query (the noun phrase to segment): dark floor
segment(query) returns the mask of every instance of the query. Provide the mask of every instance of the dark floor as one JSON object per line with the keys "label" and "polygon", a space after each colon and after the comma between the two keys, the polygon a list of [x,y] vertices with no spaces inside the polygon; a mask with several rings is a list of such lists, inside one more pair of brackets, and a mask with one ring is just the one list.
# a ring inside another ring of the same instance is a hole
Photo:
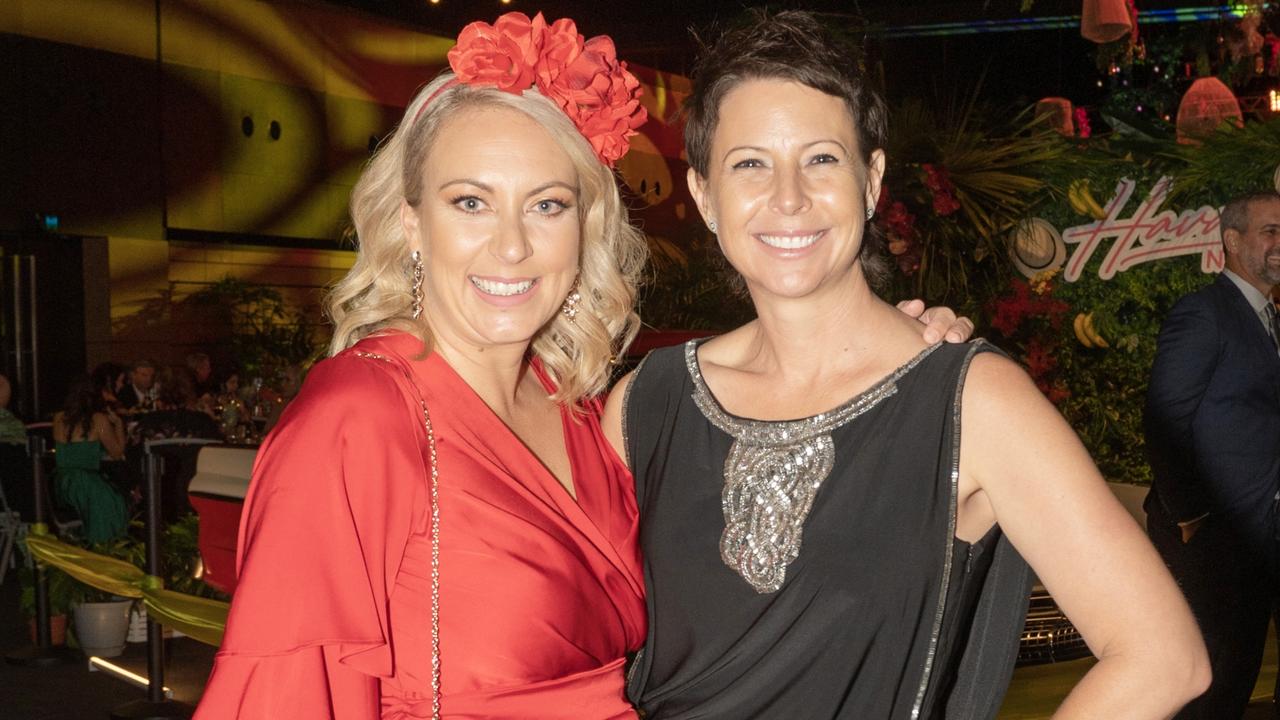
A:
{"label": "dark floor", "polygon": [[[146,698],[146,691],[105,672],[90,672],[84,656],[76,651],[71,662],[48,668],[22,667],[0,661],[0,716],[7,720],[105,720],[112,709],[132,700]],[[177,638],[166,641],[167,656],[165,686],[171,689],[175,700],[193,704],[197,701],[211,667],[215,649],[188,638]],[[19,613],[19,582],[11,571],[0,586],[0,654],[31,646],[28,628]],[[124,655],[110,661],[141,675],[146,676],[146,643],[130,643]]]}
{"label": "dark floor", "polygon": [[[0,661],[0,717],[4,720],[106,720],[111,710],[129,701],[145,698],[145,691],[105,672],[90,672],[84,656],[75,651],[73,662],[50,668],[19,667]],[[1093,662],[1088,659],[1050,665],[1023,668],[1016,672],[1000,716],[1001,720],[1040,720],[1048,717]],[[213,661],[215,649],[187,638],[168,639],[165,685],[172,690],[174,699],[191,704],[197,702]],[[0,587],[0,653],[31,647],[28,631],[18,612],[19,584],[11,572]],[[1244,720],[1269,720],[1273,719],[1269,690],[1277,677],[1275,640],[1268,642],[1267,656],[1254,700]],[[146,645],[130,644],[122,657],[111,660],[139,674],[146,675]]]}

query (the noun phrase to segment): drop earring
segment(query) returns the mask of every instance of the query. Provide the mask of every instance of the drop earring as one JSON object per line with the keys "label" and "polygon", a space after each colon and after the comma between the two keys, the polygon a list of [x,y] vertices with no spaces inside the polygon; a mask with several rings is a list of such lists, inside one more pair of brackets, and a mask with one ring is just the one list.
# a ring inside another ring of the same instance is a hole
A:
{"label": "drop earring", "polygon": [[576,321],[576,316],[579,310],[578,307],[581,301],[581,295],[579,289],[579,282],[576,278],[571,288],[562,305],[561,313],[572,322]]}
{"label": "drop earring", "polygon": [[411,292],[412,300],[411,317],[415,320],[419,318],[422,312],[422,304],[423,300],[422,287],[424,272],[423,264],[421,258],[421,254],[419,250],[414,250],[411,254],[411,258],[413,265],[413,279]]}

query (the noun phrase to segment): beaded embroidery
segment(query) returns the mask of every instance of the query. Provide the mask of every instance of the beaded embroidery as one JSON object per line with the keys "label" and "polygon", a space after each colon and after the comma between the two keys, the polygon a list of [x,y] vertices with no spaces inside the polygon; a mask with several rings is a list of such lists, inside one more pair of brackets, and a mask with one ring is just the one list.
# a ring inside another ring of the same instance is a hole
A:
{"label": "beaded embroidery", "polygon": [[693,401],[713,426],[734,438],[724,465],[722,504],[725,526],[720,543],[721,559],[759,593],[770,593],[782,588],[788,565],[798,557],[805,523],[817,493],[834,466],[834,444],[830,433],[897,393],[896,382],[941,345],[930,346],[869,389],[836,408],[801,420],[783,421],[748,420],[728,414],[710,393],[699,370],[696,339],[685,345],[685,361],[694,385]]}

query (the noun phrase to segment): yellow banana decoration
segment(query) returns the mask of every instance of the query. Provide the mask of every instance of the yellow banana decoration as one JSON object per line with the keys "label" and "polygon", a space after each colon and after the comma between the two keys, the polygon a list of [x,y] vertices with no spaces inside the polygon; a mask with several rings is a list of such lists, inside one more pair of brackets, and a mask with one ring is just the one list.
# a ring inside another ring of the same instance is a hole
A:
{"label": "yellow banana decoration", "polygon": [[1093,313],[1091,312],[1084,316],[1082,324],[1082,328],[1095,347],[1102,348],[1109,348],[1109,343],[1098,332],[1095,327],[1093,321]]}
{"label": "yellow banana decoration", "polygon": [[1094,347],[1093,342],[1086,332],[1084,327],[1085,317],[1084,313],[1078,313],[1073,320],[1073,330],[1076,338],[1081,344],[1087,348]]}
{"label": "yellow banana decoration", "polygon": [[1081,188],[1081,180],[1077,180],[1070,183],[1067,193],[1067,198],[1070,205],[1075,212],[1082,215],[1090,215],[1089,210],[1083,201],[1079,196],[1079,192]]}
{"label": "yellow banana decoration", "polygon": [[1098,220],[1104,220],[1107,216],[1107,212],[1096,200],[1092,195],[1086,183],[1078,191],[1077,196],[1084,204],[1088,214]]}

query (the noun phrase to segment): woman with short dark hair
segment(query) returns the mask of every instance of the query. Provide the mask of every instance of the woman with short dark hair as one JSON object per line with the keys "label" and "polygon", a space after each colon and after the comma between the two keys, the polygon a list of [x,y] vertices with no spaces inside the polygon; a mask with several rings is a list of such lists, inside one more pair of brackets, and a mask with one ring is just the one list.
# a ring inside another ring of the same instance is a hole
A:
{"label": "woman with short dark hair", "polygon": [[880,247],[871,223],[884,171],[885,110],[856,57],[809,13],[758,13],[707,48],[694,73],[686,134],[691,194],[729,262],[744,278],[758,317],[725,335],[653,352],[611,394],[604,425],[636,476],[650,623],[646,647],[636,665],[629,693],[649,718],[922,718],[995,716],[1008,680],[1026,599],[1024,556],[1100,658],[1055,717],[1165,718],[1207,686],[1208,666],[1203,643],[1178,589],[1143,534],[1111,494],[1075,435],[1017,365],[984,345],[929,345],[914,324],[873,292]]}

